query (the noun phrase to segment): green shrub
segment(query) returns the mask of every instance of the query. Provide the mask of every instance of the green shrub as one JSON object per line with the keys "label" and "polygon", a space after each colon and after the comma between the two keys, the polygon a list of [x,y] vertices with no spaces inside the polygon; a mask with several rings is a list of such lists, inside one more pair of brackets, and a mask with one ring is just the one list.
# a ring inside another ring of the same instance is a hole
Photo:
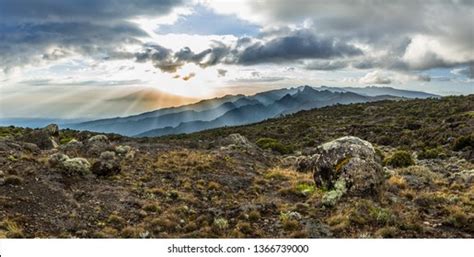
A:
{"label": "green shrub", "polygon": [[270,149],[277,152],[281,154],[289,154],[293,152],[293,147],[289,145],[285,145],[281,143],[277,140],[272,138],[261,138],[257,140],[256,143],[260,148],[265,149]]}
{"label": "green shrub", "polygon": [[415,164],[413,159],[412,158],[411,154],[405,151],[398,151],[388,158],[384,160],[384,164],[390,166],[397,168],[402,167],[407,167]]}
{"label": "green shrub", "polygon": [[427,149],[423,149],[418,155],[418,159],[435,159],[440,157],[443,155],[443,151],[439,148],[429,148]]}
{"label": "green shrub", "polygon": [[471,147],[474,148],[474,135],[469,135],[471,136],[462,136],[456,139],[456,140],[454,143],[453,149],[454,151],[458,151],[462,150],[467,147]]}

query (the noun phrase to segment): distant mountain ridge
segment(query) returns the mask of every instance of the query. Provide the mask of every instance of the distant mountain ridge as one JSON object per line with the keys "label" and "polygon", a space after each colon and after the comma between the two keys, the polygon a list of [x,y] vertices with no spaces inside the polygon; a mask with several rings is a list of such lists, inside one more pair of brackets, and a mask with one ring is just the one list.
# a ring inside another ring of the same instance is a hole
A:
{"label": "distant mountain ridge", "polygon": [[219,127],[240,125],[258,122],[263,120],[297,112],[337,104],[349,104],[391,99],[410,98],[421,98],[438,97],[435,95],[422,92],[402,90],[386,87],[377,87],[355,88],[349,87],[339,88],[322,86],[316,88],[308,86],[299,86],[301,87],[279,89],[262,92],[251,96],[239,95],[228,95],[223,97],[204,100],[196,103],[177,107],[166,108],[131,116],[97,120],[67,125],[67,127],[80,130],[87,130],[99,132],[117,133],[129,136],[158,136],[183,133],[189,133]]}

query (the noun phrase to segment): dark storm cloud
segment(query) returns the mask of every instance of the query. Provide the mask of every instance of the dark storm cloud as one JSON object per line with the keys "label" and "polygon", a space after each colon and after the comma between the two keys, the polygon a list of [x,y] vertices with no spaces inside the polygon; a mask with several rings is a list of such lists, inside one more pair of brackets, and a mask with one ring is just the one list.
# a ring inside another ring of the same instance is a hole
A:
{"label": "dark storm cloud", "polygon": [[[158,45],[150,45],[136,55],[136,62],[151,61],[154,66],[164,72],[174,72],[187,63],[193,63],[203,68],[219,64],[229,64],[252,65],[274,63],[272,64],[291,63],[302,60],[315,59],[321,60],[342,57],[362,55],[362,51],[354,46],[342,42],[334,38],[319,38],[310,31],[302,30],[288,30],[290,34],[276,37],[273,37],[269,40],[260,39],[258,40],[245,37],[239,39],[232,45],[227,45],[218,41],[213,41],[211,46],[207,49],[197,53],[193,52],[189,47],[185,47],[175,53],[170,50]],[[348,65],[343,66],[342,62],[328,62],[325,67],[321,66],[320,69],[336,69],[336,65],[341,68]]]}
{"label": "dark storm cloud", "polygon": [[125,20],[135,17],[164,15],[170,12],[173,7],[180,5],[183,1],[163,0],[139,0],[135,1],[123,0],[78,0],[74,1],[54,0],[1,0],[0,6],[0,70],[8,71],[11,67],[33,64],[40,61],[52,61],[60,59],[73,53],[105,59],[114,59],[133,58],[133,53],[129,53],[120,48],[124,45],[141,44],[136,38],[147,35],[136,25]]}
{"label": "dark storm cloud", "polygon": [[139,16],[155,16],[168,13],[174,7],[184,3],[180,0],[99,0],[67,0],[2,0],[0,3],[0,20],[5,21],[19,20],[21,21],[30,20],[53,21],[105,21],[109,22],[114,19],[124,19]]}
{"label": "dark storm cloud", "polygon": [[130,54],[120,49],[123,44],[140,44],[142,43],[134,38],[147,35],[141,30],[129,23],[124,22],[108,25],[102,25],[85,22],[65,22],[61,23],[55,22],[48,22],[46,23],[4,24],[0,24],[0,57],[1,59],[0,68],[7,70],[12,67],[30,64],[41,61],[54,61],[68,56],[74,53],[88,56],[99,55],[103,58],[117,59],[134,57]]}
{"label": "dark storm cloud", "polygon": [[348,44],[333,39],[325,38],[320,38],[310,32],[304,31],[297,31],[292,34],[274,39],[271,40],[265,43],[258,42],[246,48],[240,55],[238,61],[241,64],[248,65],[262,63],[281,63],[303,59],[328,59],[338,57],[359,55],[363,54],[361,50]]}
{"label": "dark storm cloud", "polygon": [[218,64],[225,56],[228,52],[228,48],[220,44],[212,48],[207,49],[198,53],[194,53],[189,47],[185,47],[176,52],[159,45],[147,45],[142,51],[135,54],[136,61],[141,62],[152,61],[153,66],[164,72],[168,72],[172,73],[175,72],[184,65],[188,63],[193,63],[203,68]]}

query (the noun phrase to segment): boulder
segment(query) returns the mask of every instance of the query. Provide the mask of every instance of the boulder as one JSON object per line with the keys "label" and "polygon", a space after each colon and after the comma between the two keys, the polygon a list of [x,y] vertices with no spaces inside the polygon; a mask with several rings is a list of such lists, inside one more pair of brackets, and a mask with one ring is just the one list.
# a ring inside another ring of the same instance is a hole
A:
{"label": "boulder", "polygon": [[40,148],[35,144],[26,142],[24,143],[22,143],[22,145],[23,149],[29,152],[34,153],[38,153],[40,152]]}
{"label": "boulder", "polygon": [[115,152],[109,151],[107,151],[100,154],[99,160],[94,163],[92,167],[92,171],[95,175],[100,176],[110,176],[118,174],[121,170],[120,161],[116,156]]}
{"label": "boulder", "polygon": [[237,133],[233,133],[235,134],[231,134],[224,139],[223,142],[224,145],[227,145],[227,148],[231,148],[235,147],[242,148],[255,148],[255,145],[252,143],[245,137]]}
{"label": "boulder", "polygon": [[[355,196],[373,196],[378,194],[383,180],[383,171],[380,158],[376,154],[375,150],[371,143],[356,137],[349,136],[343,137],[321,145],[317,148],[314,155],[298,160],[297,167],[299,171],[309,171],[313,172],[314,179],[317,186],[326,188],[331,191],[335,190],[334,195],[338,198],[345,194]],[[340,188],[342,184],[345,188]]]}
{"label": "boulder", "polygon": [[55,148],[59,146],[58,142],[59,136],[59,129],[58,125],[54,124],[50,124],[44,128],[34,130],[29,133],[25,134],[21,139],[21,141],[36,144],[39,148],[43,150],[47,150]]}

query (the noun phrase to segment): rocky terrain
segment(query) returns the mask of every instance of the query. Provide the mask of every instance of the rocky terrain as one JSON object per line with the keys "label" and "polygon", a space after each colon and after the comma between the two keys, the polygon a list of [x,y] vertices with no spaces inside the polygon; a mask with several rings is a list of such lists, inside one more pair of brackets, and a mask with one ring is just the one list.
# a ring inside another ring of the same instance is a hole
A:
{"label": "rocky terrain", "polygon": [[61,130],[54,124],[41,129],[0,127],[0,237],[110,238],[225,237],[294,237],[313,238],[326,237],[349,238],[462,237],[473,238],[474,232],[474,95],[460,97],[402,101],[386,101],[335,106],[301,112],[251,125],[216,129],[192,134],[153,138],[132,138],[111,134],[99,134],[85,131]]}

